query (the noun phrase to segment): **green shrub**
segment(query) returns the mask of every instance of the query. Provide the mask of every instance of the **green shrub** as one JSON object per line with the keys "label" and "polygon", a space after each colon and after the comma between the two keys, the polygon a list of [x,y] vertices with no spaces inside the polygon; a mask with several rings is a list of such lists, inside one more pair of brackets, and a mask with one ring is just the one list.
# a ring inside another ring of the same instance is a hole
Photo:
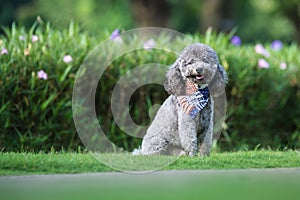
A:
{"label": "green shrub", "polygon": [[[271,56],[267,58],[256,53],[254,45],[239,47],[232,47],[232,46],[220,53],[223,64],[228,64],[229,77],[230,81],[227,90],[228,109],[226,122],[228,126],[227,132],[230,135],[233,146],[240,146],[247,143],[252,149],[255,144],[280,148],[289,147],[299,147],[300,141],[299,127],[300,123],[300,82],[300,64],[299,49],[296,44],[285,46],[279,51],[275,51],[269,48],[269,44],[265,45]],[[269,64],[269,68],[260,68],[258,59],[265,59]]]}
{"label": "green shrub", "polygon": [[[0,46],[8,50],[8,54],[1,55],[0,60],[1,65],[0,70],[1,103],[0,114],[0,146],[5,150],[18,150],[22,149],[39,150],[49,149],[50,147],[59,148],[63,146],[67,148],[80,143],[74,140],[76,133],[72,119],[71,100],[72,88],[76,72],[94,42],[92,38],[90,38],[84,33],[80,33],[78,28],[73,22],[68,29],[60,31],[52,29],[49,24],[43,25],[37,23],[28,31],[13,25],[11,29],[5,28],[5,36],[2,38]],[[47,80],[38,78],[38,72],[42,70],[48,75]],[[71,63],[65,63],[63,59],[65,55],[71,55],[72,59]]]}
{"label": "green shrub", "polygon": [[[30,150],[34,151],[65,148],[70,149],[77,149],[78,145],[82,145],[75,129],[72,113],[72,91],[76,72],[90,50],[103,40],[109,38],[109,33],[104,31],[102,35],[95,38],[81,31],[76,24],[70,23],[69,29],[61,30],[54,29],[48,24],[37,24],[28,31],[15,25],[10,28],[4,28],[5,35],[1,36],[0,45],[2,52],[0,56],[0,150],[8,151],[21,150]],[[229,73],[229,83],[226,89],[227,95],[227,113],[226,122],[223,126],[223,133],[219,141],[220,147],[224,149],[253,148],[260,144],[264,147],[281,148],[299,148],[300,140],[300,66],[299,47],[295,44],[286,45],[280,50],[276,51],[271,49],[269,44],[264,45],[270,56],[266,57],[255,52],[255,45],[249,45],[235,46],[231,44],[229,35],[211,33],[209,30],[205,36],[196,34],[191,36],[195,41],[205,43],[213,47],[217,52],[221,63]],[[110,104],[110,99],[113,88],[119,77],[135,66],[158,60],[162,64],[168,65],[174,62],[176,55],[154,50],[148,51],[138,50],[117,59],[108,67],[103,77],[99,82],[96,97],[96,108],[99,121],[109,138],[122,147],[131,150],[140,143],[140,139],[134,139],[124,133],[116,126],[111,113]],[[162,86],[151,85],[140,88],[131,99],[131,114],[137,123],[144,123],[149,122],[148,109],[153,103],[162,103],[167,96]],[[270,64],[268,68],[259,68],[259,59],[263,59]],[[46,80],[39,76],[43,72],[47,74]],[[71,55],[72,61],[66,62],[71,58],[64,56]],[[280,66],[283,62],[287,66]]]}

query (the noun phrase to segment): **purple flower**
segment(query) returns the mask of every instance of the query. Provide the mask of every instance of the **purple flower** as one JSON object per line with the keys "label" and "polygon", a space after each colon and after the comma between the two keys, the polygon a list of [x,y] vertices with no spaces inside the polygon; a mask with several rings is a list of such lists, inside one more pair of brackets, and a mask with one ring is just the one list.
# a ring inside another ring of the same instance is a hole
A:
{"label": "purple flower", "polygon": [[115,42],[122,42],[122,40],[120,36],[120,31],[117,29],[115,29],[112,34],[111,33],[110,39]]}
{"label": "purple flower", "polygon": [[48,79],[48,75],[47,74],[44,70],[40,70],[39,72],[38,70],[38,78],[41,79],[47,80]]}
{"label": "purple flower", "polygon": [[152,39],[148,39],[150,40],[145,41],[143,45],[143,47],[145,50],[149,50],[154,48],[156,44],[154,40]]}
{"label": "purple flower", "polygon": [[2,55],[6,54],[7,55],[8,54],[8,50],[4,48],[3,47],[0,54]]}
{"label": "purple flower", "polygon": [[271,48],[276,51],[278,51],[282,49],[283,45],[283,43],[279,40],[274,40],[271,44]]}
{"label": "purple flower", "polygon": [[111,40],[112,38],[112,40],[116,37],[120,36],[120,34],[118,33],[120,33],[119,29],[115,29],[112,33],[110,37]]}
{"label": "purple flower", "polygon": [[283,61],[280,65],[280,69],[283,70],[285,70],[287,68],[287,64],[284,62]]}
{"label": "purple flower", "polygon": [[235,46],[240,46],[242,43],[241,38],[239,36],[235,35],[231,38],[231,43]]}
{"label": "purple flower", "polygon": [[267,69],[271,66],[269,64],[266,60],[262,59],[259,59],[258,62],[258,66],[259,68],[263,68]]}
{"label": "purple flower", "polygon": [[263,55],[266,57],[269,57],[270,55],[270,54],[261,44],[257,44],[255,47],[256,54],[257,53]]}
{"label": "purple flower", "polygon": [[39,37],[36,35],[32,35],[32,41],[33,43],[39,40]]}
{"label": "purple flower", "polygon": [[66,55],[63,57],[63,61],[66,63],[69,63],[73,61],[71,60],[73,60],[71,55]]}

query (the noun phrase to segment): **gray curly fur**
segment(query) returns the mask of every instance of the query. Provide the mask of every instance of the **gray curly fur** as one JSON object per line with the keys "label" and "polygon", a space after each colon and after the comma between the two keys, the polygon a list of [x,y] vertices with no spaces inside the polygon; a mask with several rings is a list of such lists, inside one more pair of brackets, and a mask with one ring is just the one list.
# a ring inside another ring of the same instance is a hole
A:
{"label": "gray curly fur", "polygon": [[[224,92],[224,88],[227,81],[227,76],[223,67],[219,64],[217,55],[213,49],[203,44],[195,43],[185,48],[181,53],[173,65],[171,65],[166,75],[167,80],[164,85],[166,90],[170,95],[165,101],[158,111],[152,123],[148,129],[143,139],[141,148],[134,151],[135,155],[139,154],[150,155],[156,154],[171,155],[186,155],[193,156],[199,154],[202,156],[209,155],[211,150],[213,134],[213,113],[214,102],[213,97],[219,96]],[[190,117],[189,115],[183,112],[179,105],[177,98],[179,96],[185,95],[185,83],[187,79],[191,80],[200,87],[208,86],[210,94],[209,100],[206,106],[199,112],[195,118]],[[194,75],[203,75],[204,79],[200,80],[196,79]]]}

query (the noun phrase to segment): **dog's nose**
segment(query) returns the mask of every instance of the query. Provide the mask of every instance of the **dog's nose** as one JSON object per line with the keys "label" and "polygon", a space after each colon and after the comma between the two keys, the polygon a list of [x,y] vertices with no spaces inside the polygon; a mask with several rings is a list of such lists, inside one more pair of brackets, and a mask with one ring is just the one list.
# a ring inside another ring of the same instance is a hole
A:
{"label": "dog's nose", "polygon": [[203,70],[202,68],[196,68],[196,72],[199,74],[202,74]]}

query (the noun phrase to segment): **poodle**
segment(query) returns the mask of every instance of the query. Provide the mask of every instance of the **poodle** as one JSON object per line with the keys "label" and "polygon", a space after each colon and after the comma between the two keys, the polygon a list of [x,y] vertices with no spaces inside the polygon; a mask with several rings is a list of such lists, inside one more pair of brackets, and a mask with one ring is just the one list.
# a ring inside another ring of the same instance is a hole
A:
{"label": "poodle", "polygon": [[170,95],[161,106],[143,138],[141,147],[133,152],[134,155],[152,155],[156,154],[165,155],[183,155],[194,156],[198,154],[201,156],[209,156],[212,144],[213,134],[214,96],[215,97],[224,93],[224,88],[227,81],[227,75],[223,67],[219,64],[217,55],[211,47],[198,43],[194,43],[183,50],[173,65],[170,66],[166,76],[167,80],[164,85],[165,89]]}

